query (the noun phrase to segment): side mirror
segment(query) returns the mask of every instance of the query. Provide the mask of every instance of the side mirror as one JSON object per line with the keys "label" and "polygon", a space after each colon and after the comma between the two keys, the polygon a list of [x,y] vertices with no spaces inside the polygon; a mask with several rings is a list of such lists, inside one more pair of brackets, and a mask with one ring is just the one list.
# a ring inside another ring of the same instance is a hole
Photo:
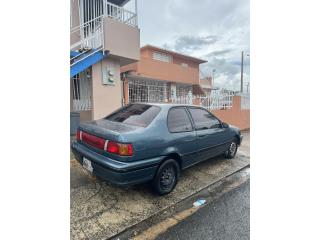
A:
{"label": "side mirror", "polygon": [[221,122],[222,128],[229,128],[229,125],[226,123],[222,122],[222,124]]}

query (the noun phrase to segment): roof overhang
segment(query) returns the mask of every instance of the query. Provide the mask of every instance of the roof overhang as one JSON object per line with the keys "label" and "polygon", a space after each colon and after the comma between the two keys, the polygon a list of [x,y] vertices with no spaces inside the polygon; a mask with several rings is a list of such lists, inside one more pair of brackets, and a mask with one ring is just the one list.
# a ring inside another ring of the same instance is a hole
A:
{"label": "roof overhang", "polygon": [[154,81],[169,82],[173,82],[169,80],[164,80],[160,79],[152,78],[140,75],[132,74],[133,73],[128,73],[124,75],[126,76],[125,77],[129,79],[136,80],[145,80]]}

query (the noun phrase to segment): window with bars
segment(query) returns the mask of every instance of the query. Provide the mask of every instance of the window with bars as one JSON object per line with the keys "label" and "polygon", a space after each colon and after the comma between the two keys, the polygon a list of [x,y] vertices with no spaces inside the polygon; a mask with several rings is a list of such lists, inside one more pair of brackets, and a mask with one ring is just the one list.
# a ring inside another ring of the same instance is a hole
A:
{"label": "window with bars", "polygon": [[192,85],[184,84],[176,84],[176,90],[172,96],[172,90],[169,82],[152,80],[138,79],[129,79],[128,83],[129,87],[129,103],[140,102],[154,102],[163,103],[170,102],[187,104],[191,104],[193,96],[192,95]]}
{"label": "window with bars", "polygon": [[153,52],[153,59],[156,60],[157,60],[165,62],[172,62],[172,56],[164,53],[158,52]]}
{"label": "window with bars", "polygon": [[76,75],[72,78],[73,101],[73,110],[76,111],[80,111],[91,110],[92,106],[91,105],[91,85],[92,87],[91,80],[91,71],[92,70],[88,69],[87,70]]}
{"label": "window with bars", "polygon": [[143,79],[136,80],[130,79],[128,83],[129,83],[129,101],[130,103],[137,102],[167,102],[167,95],[168,97],[167,90],[167,86],[166,82],[160,81],[145,80]]}

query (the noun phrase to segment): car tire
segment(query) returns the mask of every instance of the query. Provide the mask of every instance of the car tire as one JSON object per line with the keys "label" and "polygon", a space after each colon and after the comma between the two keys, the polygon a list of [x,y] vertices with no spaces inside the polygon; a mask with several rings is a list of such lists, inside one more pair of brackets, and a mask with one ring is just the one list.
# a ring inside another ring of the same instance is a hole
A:
{"label": "car tire", "polygon": [[172,159],[168,159],[160,165],[154,178],[152,183],[153,189],[157,194],[161,195],[165,195],[171,192],[175,187],[178,181],[178,180],[180,173],[180,169],[179,165],[176,160]]}
{"label": "car tire", "polygon": [[230,144],[229,143],[228,149],[224,154],[224,156],[229,159],[230,159],[234,158],[237,152],[238,144],[238,142],[236,138],[234,138]]}

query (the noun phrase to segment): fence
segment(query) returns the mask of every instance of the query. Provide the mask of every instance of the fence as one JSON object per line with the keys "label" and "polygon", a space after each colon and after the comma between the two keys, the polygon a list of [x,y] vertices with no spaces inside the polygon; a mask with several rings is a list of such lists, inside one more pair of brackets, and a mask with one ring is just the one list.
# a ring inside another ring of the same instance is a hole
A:
{"label": "fence", "polygon": [[208,94],[204,96],[200,96],[200,105],[205,108],[209,110],[229,109],[232,107],[233,99],[234,94],[235,96],[235,92],[233,91],[222,89],[218,89],[220,90],[212,90],[211,93]]}
{"label": "fence", "polygon": [[250,128],[250,109],[243,109],[242,102],[243,96],[238,95],[234,95],[233,97],[233,101],[232,106],[230,109],[219,109],[211,110],[211,112],[221,120],[229,124],[239,127],[241,130]]}

